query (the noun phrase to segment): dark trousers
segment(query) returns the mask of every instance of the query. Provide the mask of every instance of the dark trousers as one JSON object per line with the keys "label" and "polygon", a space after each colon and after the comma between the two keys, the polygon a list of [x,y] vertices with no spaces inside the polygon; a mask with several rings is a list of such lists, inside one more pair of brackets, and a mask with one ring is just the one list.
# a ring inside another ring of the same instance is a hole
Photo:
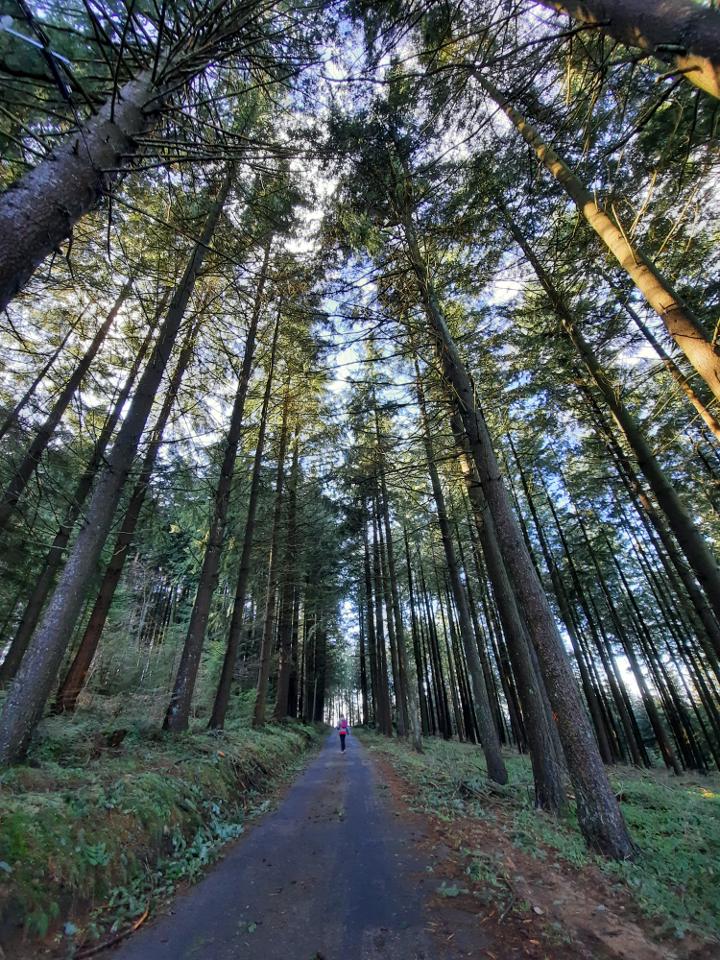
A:
{"label": "dark trousers", "polygon": [[346,747],[346,734],[341,733],[340,735],[339,733],[341,747],[341,751],[345,751]]}

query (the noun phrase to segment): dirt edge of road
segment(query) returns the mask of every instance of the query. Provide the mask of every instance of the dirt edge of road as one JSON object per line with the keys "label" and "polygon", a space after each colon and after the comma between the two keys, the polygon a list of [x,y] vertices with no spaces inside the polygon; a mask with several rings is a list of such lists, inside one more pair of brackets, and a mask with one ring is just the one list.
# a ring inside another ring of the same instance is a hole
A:
{"label": "dirt edge of road", "polygon": [[450,822],[411,809],[413,784],[401,776],[386,757],[371,748],[368,752],[376,769],[378,782],[384,784],[395,815],[412,824],[416,838],[435,865],[436,893],[428,902],[429,924],[442,942],[457,941],[458,955],[501,960],[518,957],[544,960],[714,960],[716,947],[689,936],[677,944],[654,939],[650,923],[596,867],[577,869],[548,850],[546,859],[539,859],[513,845],[505,829],[501,803],[493,809],[495,820],[458,818]]}

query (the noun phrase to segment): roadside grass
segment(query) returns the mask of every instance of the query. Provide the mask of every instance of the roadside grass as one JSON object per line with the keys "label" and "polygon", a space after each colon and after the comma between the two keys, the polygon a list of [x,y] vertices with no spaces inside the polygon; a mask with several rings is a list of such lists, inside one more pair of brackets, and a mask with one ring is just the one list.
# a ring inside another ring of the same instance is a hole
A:
{"label": "roadside grass", "polygon": [[223,845],[240,835],[248,818],[269,805],[268,791],[297,768],[305,751],[320,741],[320,730],[294,722],[254,730],[235,720],[221,734],[209,734],[204,728],[181,735],[164,735],[146,721],[122,722],[126,732],[119,747],[111,747],[113,727],[104,711],[98,709],[81,712],[76,718],[48,717],[26,763],[0,774],[0,941],[4,945],[21,935],[42,940],[49,932],[66,943],[71,956],[74,945],[122,928],[142,914],[152,900],[171,894],[179,882],[193,881],[221,852]]}
{"label": "roadside grass", "polygon": [[[424,755],[415,754],[406,744],[366,731],[359,732],[367,747],[386,756],[400,775],[413,786],[411,806],[448,822],[467,817],[493,822],[508,833],[513,844],[543,861],[549,853],[581,869],[593,862],[632,899],[643,914],[655,921],[657,935],[681,938],[688,932],[710,939],[720,939],[720,776],[684,776],[671,778],[660,771],[647,772],[620,766],[609,772],[640,855],[634,863],[613,863],[588,852],[579,832],[572,803],[565,816],[557,819],[532,808],[532,781],[529,758],[509,753],[505,757],[510,778],[508,786],[500,787],[487,780],[481,751],[472,745],[426,739]],[[502,888],[502,871],[491,855],[475,852],[471,868],[487,886]]]}

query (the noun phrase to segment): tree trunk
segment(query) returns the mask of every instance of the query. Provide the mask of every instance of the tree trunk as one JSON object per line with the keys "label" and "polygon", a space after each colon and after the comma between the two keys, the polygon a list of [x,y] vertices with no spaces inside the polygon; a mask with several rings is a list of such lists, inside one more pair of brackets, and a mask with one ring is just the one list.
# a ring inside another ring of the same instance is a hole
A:
{"label": "tree trunk", "polygon": [[460,636],[467,661],[473,695],[474,707],[489,778],[500,784],[507,784],[507,773],[502,756],[501,746],[493,718],[487,686],[473,632],[465,587],[460,578],[454,544],[446,511],[444,495],[437,470],[419,369],[416,366],[416,389],[422,424],[423,438],[426,453],[427,463],[451,588],[457,611]]}
{"label": "tree trunk", "polygon": [[453,415],[451,424],[482,549],[518,687],[518,692],[526,722],[525,727],[533,771],[536,805],[552,812],[562,811],[566,802],[562,771],[562,758],[557,756],[551,728],[552,717],[547,715],[541,689],[542,680],[536,673],[530,654],[530,640],[520,614],[498,541],[493,521],[483,495],[478,475],[472,461],[466,435],[459,415]]}
{"label": "tree trunk", "polygon": [[359,623],[359,660],[361,695],[361,721],[363,726],[367,726],[370,718],[369,708],[368,685],[367,663],[365,637],[365,617],[364,613],[362,592],[360,591],[358,598],[357,606]]}
{"label": "tree trunk", "polygon": [[705,402],[696,392],[678,365],[668,353],[636,311],[621,294],[618,286],[604,271],[600,271],[602,276],[615,292],[620,306],[630,317],[648,342],[653,348],[668,373],[695,409],[716,441],[720,441],[720,424]]}
{"label": "tree trunk", "polygon": [[297,573],[296,564],[298,547],[297,528],[297,493],[299,469],[299,424],[296,422],[292,461],[287,496],[288,506],[286,543],[280,605],[280,615],[278,629],[278,669],[276,701],[273,713],[273,720],[278,721],[284,720],[288,713],[288,699],[292,661],[292,634],[295,582]]}
{"label": "tree trunk", "polygon": [[173,690],[163,723],[163,728],[176,733],[188,729],[191,704],[205,639],[212,600],[217,586],[221,556],[224,544],[227,516],[238,448],[241,436],[246,399],[254,358],[258,324],[263,302],[271,244],[271,238],[266,243],[252,312],[247,332],[243,360],[236,390],[214,502],[214,507],[195,599]]}
{"label": "tree trunk", "polygon": [[432,674],[434,679],[435,693],[435,699],[438,706],[438,723],[444,739],[449,740],[452,736],[452,727],[448,700],[436,627],[427,587],[424,570],[421,558],[419,558],[420,582],[428,634],[428,642]]}
{"label": "tree trunk", "polygon": [[200,243],[196,246],[182,279],[175,292],[150,359],[142,375],[126,418],[121,427],[104,471],[99,477],[85,517],[85,521],[40,625],[29,646],[6,700],[0,725],[0,764],[14,763],[25,754],[33,731],[41,715],[83,603],[89,581],[93,574],[109,531],[113,516],[132,465],[133,459],[175,341],[209,243],[219,219],[232,180],[232,167],[226,175],[218,196],[208,216]]}
{"label": "tree trunk", "polygon": [[273,650],[273,638],[278,580],[280,541],[280,531],[285,505],[285,462],[287,449],[289,408],[290,404],[290,386],[288,381],[286,385],[281,424],[276,472],[275,499],[273,514],[265,609],[264,613],[260,652],[260,665],[257,686],[257,694],[253,717],[253,726],[259,727],[265,724],[265,713]]}
{"label": "tree trunk", "polygon": [[112,101],[107,103],[79,130],[71,135],[44,160],[0,196],[0,311],[4,308],[24,286],[40,263],[71,235],[75,223],[97,205],[110,188],[118,170],[137,152],[137,140],[152,127],[159,112],[161,100],[147,71],[122,87]]}
{"label": "tree trunk", "polygon": [[720,15],[716,9],[688,0],[572,0],[538,0],[545,6],[567,14],[582,23],[595,27],[629,47],[638,48],[665,63],[673,64],[677,72],[683,73],[691,84],[720,99]]}
{"label": "tree trunk", "polygon": [[720,399],[720,356],[715,345],[709,341],[699,321],[655,265],[644,253],[630,243],[627,232],[617,219],[611,219],[598,204],[593,193],[588,190],[566,164],[489,80],[475,73],[476,79],[502,109],[544,165],[566,191],[591,227],[634,282],[649,304],[658,314],[670,335],[695,369],[705,381],[716,398]]}
{"label": "tree trunk", "polygon": [[100,641],[108,614],[127,559],[161,445],[163,435],[183,377],[194,351],[197,326],[193,325],[188,330],[156,420],[140,471],[119,529],[115,544],[88,622],[74,658],[59,689],[54,706],[55,712],[73,712],[77,705],[77,699],[87,679],[88,673]]}
{"label": "tree trunk", "polygon": [[13,476],[3,494],[0,504],[0,532],[5,528],[23,492],[38,466],[39,462],[68,406],[72,400],[89,368],[96,356],[131,289],[131,283],[129,280],[123,287],[114,304],[73,373],[53,404],[51,411],[41,426],[19,465],[13,471]]}
{"label": "tree trunk", "polygon": [[60,343],[43,366],[23,395],[13,408],[8,413],[5,419],[0,426],[0,441],[17,422],[21,412],[30,399],[34,396],[36,390],[54,364],[58,357],[65,347],[68,340],[76,328],[76,324],[68,328]]}
{"label": "tree trunk", "polygon": [[605,437],[605,444],[622,483],[638,516],[654,531],[663,547],[668,558],[691,603],[695,621],[695,630],[716,673],[720,676],[719,664],[720,650],[720,627],[703,590],[699,586],[659,511],[650,499],[630,461],[623,450],[589,389],[581,385],[580,389],[587,401],[598,432]]}
{"label": "tree trunk", "polygon": [[574,321],[569,309],[525,237],[507,210],[504,210],[508,225],[516,241],[533,267],[557,314],[569,339],[574,346],[623,434],[667,519],[671,529],[705,593],[716,617],[720,622],[720,569],[711,551],[667,476],[652,452],[644,436],[629,411],[619,398],[618,392]]}
{"label": "tree trunk", "polygon": [[488,507],[495,523],[500,548],[517,597],[522,605],[528,626],[539,657],[547,691],[553,708],[569,771],[575,790],[579,824],[588,844],[609,857],[624,859],[634,855],[634,848],[617,801],[603,766],[556,623],[529,554],[503,482],[486,423],[477,405],[472,383],[451,336],[428,274],[427,263],[422,256],[411,217],[402,202],[404,230],[408,253],[444,377],[453,390]]}
{"label": "tree trunk", "polygon": [[367,518],[363,517],[363,561],[365,613],[365,620],[367,633],[368,655],[370,670],[370,683],[372,694],[371,699],[373,706],[372,718],[377,728],[382,729],[383,724],[382,713],[383,707],[380,697],[378,674],[378,664],[372,586],[369,546],[367,532]]}
{"label": "tree trunk", "polygon": [[384,529],[381,514],[379,493],[376,492],[374,500],[374,520],[377,531],[378,555],[378,565],[380,572],[380,580],[391,659],[391,669],[397,721],[397,735],[402,738],[407,736],[408,727],[407,716],[407,704],[405,696],[405,690],[401,680],[394,615],[393,614]]}
{"label": "tree trunk", "polygon": [[[423,752],[421,723],[416,689],[409,677],[405,631],[400,603],[389,509],[388,495],[385,477],[384,464],[380,466],[380,494],[385,532],[385,539],[387,554],[387,567],[390,586],[393,615],[395,622],[399,674],[403,700],[406,705],[406,711],[413,749],[419,753]],[[376,411],[376,430],[378,429],[377,410]]]}
{"label": "tree trunk", "polygon": [[46,558],[40,575],[35,583],[10,649],[0,668],[0,684],[5,684],[14,676],[36,626],[62,560],[74,527],[100,467],[141,365],[150,346],[154,333],[154,325],[147,335],[133,363],[127,378],[115,401],[113,410],[107,418],[93,448],[92,454],[77,485]]}
{"label": "tree trunk", "polygon": [[[210,729],[222,729],[226,718],[238,650],[242,633],[245,602],[250,571],[250,563],[254,538],[257,507],[259,497],[262,463],[266,436],[269,405],[271,396],[280,326],[280,315],[278,314],[274,329],[268,374],[262,403],[249,497],[244,535],[227,644],[222,668],[209,725]],[[305,707],[307,710],[307,698],[305,698]]]}
{"label": "tree trunk", "polygon": [[376,641],[378,684],[381,708],[380,731],[388,737],[393,735],[391,702],[388,681],[387,658],[382,609],[382,576],[380,550],[376,520],[374,510],[371,517],[373,532],[373,547],[372,551],[373,571],[375,631]]}
{"label": "tree trunk", "polygon": [[[415,605],[414,587],[407,528],[403,525],[403,534],[408,584],[410,614],[411,618],[411,632],[416,670],[417,690],[417,701],[419,706],[421,722],[421,732],[427,735],[430,733],[430,721],[427,700],[425,693],[425,669]],[[409,678],[408,683],[413,682]]]}

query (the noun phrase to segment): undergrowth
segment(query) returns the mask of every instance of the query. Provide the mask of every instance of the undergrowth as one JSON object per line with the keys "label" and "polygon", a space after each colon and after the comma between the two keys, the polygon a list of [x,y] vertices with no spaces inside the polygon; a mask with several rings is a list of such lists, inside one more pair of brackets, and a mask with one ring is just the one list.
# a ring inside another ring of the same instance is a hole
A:
{"label": "undergrowth", "polygon": [[[514,845],[543,860],[549,853],[579,868],[595,863],[616,883],[628,892],[641,911],[655,922],[658,934],[680,938],[688,932],[715,939],[720,938],[720,778],[684,776],[668,779],[662,771],[643,772],[621,766],[610,773],[621,802],[622,810],[641,853],[635,862],[615,863],[590,854],[583,843],[571,804],[565,816],[557,819],[533,809],[532,777],[528,758],[516,755],[506,756],[510,785],[501,788],[488,782],[481,750],[465,743],[425,740],[425,754],[418,755],[402,744],[365,731],[361,735],[367,746],[388,756],[397,772],[413,786],[411,805],[446,821],[467,817],[493,821],[508,833]],[[498,874],[487,865],[479,864],[480,873]]]}
{"label": "undergrowth", "polygon": [[296,766],[300,755],[321,736],[315,728],[291,723],[254,730],[236,721],[219,735],[204,730],[177,736],[158,734],[156,726],[133,725],[117,749],[102,747],[108,717],[90,711],[71,721],[60,716],[46,720],[42,736],[25,763],[0,774],[0,940],[7,943],[17,937],[19,927],[28,938],[43,938],[50,932],[67,941],[70,954],[73,944],[99,936],[141,915],[152,899],[171,893],[180,881],[193,881],[218,855],[223,845],[241,834],[248,817],[263,806],[270,785]]}

